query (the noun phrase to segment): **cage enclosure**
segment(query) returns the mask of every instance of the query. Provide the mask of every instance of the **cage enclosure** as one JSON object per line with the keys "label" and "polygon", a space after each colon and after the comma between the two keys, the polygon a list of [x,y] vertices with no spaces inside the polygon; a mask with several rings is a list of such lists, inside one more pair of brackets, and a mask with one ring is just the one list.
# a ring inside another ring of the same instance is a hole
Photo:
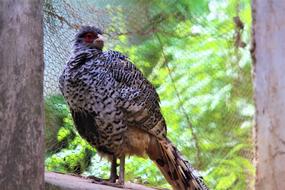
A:
{"label": "cage enclosure", "polygon": [[[143,0],[137,1],[125,0],[121,1],[103,0],[88,1],[44,0],[44,63],[45,137],[46,148],[45,153],[45,170],[84,175],[94,175],[99,177],[108,178],[109,174],[109,163],[97,154],[96,150],[80,137],[74,126],[68,107],[61,94],[58,87],[58,79],[70,55],[75,34],[81,25],[93,25],[102,29],[107,40],[105,49],[111,49],[119,51],[128,56],[133,63],[139,68],[155,87],[160,97],[162,113],[166,120],[168,130],[167,134],[184,156],[199,172],[204,178],[210,189],[253,189],[254,179],[252,129],[254,112],[251,71],[252,61],[250,56],[251,26],[251,8],[249,0],[233,0],[229,1],[209,0],[177,1],[173,0],[163,1],[149,1]],[[151,160],[146,158],[131,157],[126,160],[126,180],[157,187],[166,188],[170,187]]]}

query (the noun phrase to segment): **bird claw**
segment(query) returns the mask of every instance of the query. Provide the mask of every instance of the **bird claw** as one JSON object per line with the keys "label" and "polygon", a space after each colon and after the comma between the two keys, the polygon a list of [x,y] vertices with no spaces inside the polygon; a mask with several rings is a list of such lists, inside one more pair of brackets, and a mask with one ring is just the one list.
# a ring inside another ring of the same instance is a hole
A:
{"label": "bird claw", "polygon": [[118,182],[117,183],[117,184],[124,185],[124,181],[119,178]]}
{"label": "bird claw", "polygon": [[93,183],[101,185],[105,185],[119,188],[124,188],[124,184],[122,184],[118,182],[119,183],[113,182],[111,182],[107,180],[104,181],[102,178],[101,181],[99,181],[96,179],[97,180],[92,180],[92,184]]}
{"label": "bird claw", "polygon": [[111,176],[109,180],[108,181],[108,182],[115,183],[118,178],[118,176],[116,174],[115,176]]}
{"label": "bird claw", "polygon": [[106,185],[115,187],[120,188],[124,188],[124,182],[120,180],[119,179],[117,183],[116,181],[118,178],[117,174],[116,176],[112,177],[109,179],[105,179],[99,178],[95,176],[88,176],[87,178],[92,180],[92,183],[94,183],[102,185]]}
{"label": "bird claw", "polygon": [[87,178],[92,180],[92,182],[99,182],[108,181],[105,179],[99,178],[95,176],[87,176]]}

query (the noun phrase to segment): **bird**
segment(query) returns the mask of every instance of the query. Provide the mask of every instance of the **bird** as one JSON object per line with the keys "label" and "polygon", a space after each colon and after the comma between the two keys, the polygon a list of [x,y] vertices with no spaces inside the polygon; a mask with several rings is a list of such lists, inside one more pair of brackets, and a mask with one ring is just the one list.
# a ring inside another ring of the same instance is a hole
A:
{"label": "bird", "polygon": [[[124,185],[125,161],[125,157],[134,155],[143,157],[146,155],[154,162],[173,189],[178,190],[207,190],[208,188],[204,183],[203,179],[183,157],[167,136],[167,129],[165,120],[161,112],[159,96],[155,88],[147,79],[143,74],[131,61],[127,56],[117,51],[111,50],[103,51],[105,39],[102,30],[95,26],[81,26],[75,36],[73,47],[69,60],[65,65],[62,73],[59,78],[59,87],[62,94],[69,107],[75,126],[80,136],[88,142],[91,146],[95,147],[99,155],[107,158],[111,163],[110,177],[106,182],[112,184]],[[119,174],[117,174],[117,168],[119,165]]]}

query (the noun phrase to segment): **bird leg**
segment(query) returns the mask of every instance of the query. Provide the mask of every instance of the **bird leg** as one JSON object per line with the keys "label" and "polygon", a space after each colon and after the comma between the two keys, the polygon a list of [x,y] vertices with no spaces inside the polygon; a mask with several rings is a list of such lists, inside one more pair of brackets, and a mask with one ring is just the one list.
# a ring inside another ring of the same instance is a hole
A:
{"label": "bird leg", "polygon": [[[117,157],[113,155],[112,157],[110,174],[110,178],[108,180],[104,179],[101,179],[94,176],[90,176],[87,178],[91,178],[93,181],[93,183],[104,185],[106,185],[121,188],[123,187],[124,182],[120,183],[120,178],[118,183],[116,183],[117,178],[118,180],[117,169],[117,165],[118,167],[117,161]],[[121,164],[122,162],[123,163],[123,167],[124,169],[124,160],[123,158],[123,162],[121,161],[122,158],[120,157],[120,175],[121,177]],[[122,174],[124,180],[124,170]],[[122,157],[124,158],[126,157]]]}
{"label": "bird leg", "polygon": [[117,158],[114,154],[112,157],[111,166],[111,171],[110,175],[109,182],[114,183],[115,183],[118,178],[117,171],[117,165],[118,167],[117,162]]}
{"label": "bird leg", "polygon": [[118,183],[122,185],[124,185],[124,181],[125,167],[125,155],[122,155],[120,158],[120,163],[119,174],[119,178]]}
{"label": "bird leg", "polygon": [[117,178],[118,180],[117,169],[117,165],[118,167],[117,161],[117,157],[114,155],[112,155],[111,166],[110,174],[110,178],[108,179],[104,179],[94,176],[88,176],[88,178],[100,183],[103,182],[117,183],[116,182]]}

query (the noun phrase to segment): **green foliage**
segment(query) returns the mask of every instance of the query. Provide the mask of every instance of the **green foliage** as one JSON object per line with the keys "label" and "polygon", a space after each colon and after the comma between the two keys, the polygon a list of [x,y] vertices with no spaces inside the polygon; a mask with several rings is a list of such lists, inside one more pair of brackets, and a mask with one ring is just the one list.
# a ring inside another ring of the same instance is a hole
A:
{"label": "green foliage", "polygon": [[45,162],[45,166],[47,170],[52,171],[74,173],[81,173],[86,170],[90,163],[91,157],[95,154],[95,150],[85,141],[78,135],[74,128],[72,119],[67,106],[62,96],[58,95],[54,95],[45,99],[45,112],[46,130],[45,128],[46,136],[46,150],[47,150]]}
{"label": "green foliage", "polygon": [[[142,0],[138,1],[130,1],[132,7],[145,7],[148,12],[148,22],[139,29],[145,33],[143,35],[136,32],[129,34],[124,33],[118,36],[118,40],[113,45],[115,49],[128,55],[133,62],[140,68],[157,89],[161,99],[161,107],[168,126],[168,136],[191,164],[200,171],[210,188],[218,190],[231,189],[252,189],[254,172],[251,134],[252,122],[254,111],[252,92],[250,48],[251,11],[249,0],[235,0],[225,1],[213,0],[151,1]],[[46,147],[49,151],[46,158],[46,166],[48,170],[67,172],[75,172],[107,178],[109,174],[109,165],[106,160],[102,160],[95,150],[79,137],[73,127],[71,116],[61,96],[54,96],[46,99],[46,113],[47,139],[52,139],[57,148]],[[126,176],[127,180],[164,187],[169,187],[155,165],[148,159],[132,157],[127,160],[126,167]],[[135,21],[127,18],[119,23],[122,31],[126,26],[130,30],[136,31]],[[238,16],[244,26],[240,27],[233,20]],[[140,18],[144,16],[136,15]]]}
{"label": "green foliage", "polygon": [[[144,68],[144,72],[157,88],[161,99],[162,111],[168,125],[168,135],[193,165],[205,174],[205,178],[212,189],[248,189],[252,187],[252,181],[246,180],[254,175],[254,169],[251,163],[252,155],[251,129],[254,110],[252,99],[251,62],[249,50],[250,46],[250,38],[251,14],[249,1],[234,1],[229,2],[209,1],[209,14],[204,17],[205,12],[197,18],[194,16],[187,19],[167,19],[157,26],[171,26],[171,36],[164,28],[140,43],[127,48],[126,40],[116,47],[119,51],[124,51],[140,68]],[[243,29],[239,28],[233,21],[238,15],[244,25]],[[242,47],[237,46],[238,34],[246,45]],[[191,121],[192,131],[190,127],[189,119]],[[172,11],[178,7],[171,7]],[[162,14],[161,10],[156,14]]]}

